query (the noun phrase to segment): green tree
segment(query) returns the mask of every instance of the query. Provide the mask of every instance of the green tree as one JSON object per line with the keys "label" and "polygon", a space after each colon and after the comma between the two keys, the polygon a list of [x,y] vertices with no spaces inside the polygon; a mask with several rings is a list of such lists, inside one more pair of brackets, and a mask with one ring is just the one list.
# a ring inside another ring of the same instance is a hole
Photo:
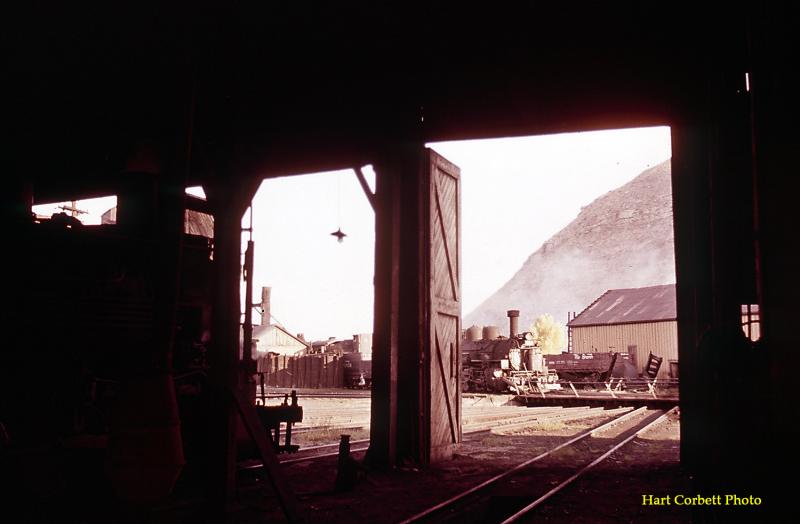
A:
{"label": "green tree", "polygon": [[540,347],[543,354],[558,354],[564,349],[564,326],[554,320],[552,316],[548,314],[544,314],[536,318],[530,329],[531,333],[533,334],[536,345]]}

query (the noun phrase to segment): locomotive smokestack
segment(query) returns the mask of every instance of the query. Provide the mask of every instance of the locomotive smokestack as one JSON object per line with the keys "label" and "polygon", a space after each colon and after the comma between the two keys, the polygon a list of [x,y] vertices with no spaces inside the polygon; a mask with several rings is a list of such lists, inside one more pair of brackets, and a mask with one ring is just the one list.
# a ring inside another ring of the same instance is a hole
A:
{"label": "locomotive smokestack", "polygon": [[508,310],[507,314],[509,318],[509,326],[510,330],[509,334],[509,338],[515,337],[518,333],[518,324],[519,310]]}
{"label": "locomotive smokestack", "polygon": [[266,326],[270,325],[271,311],[270,312],[271,306],[270,304],[271,300],[271,287],[266,287],[262,287],[262,301],[261,299],[262,314],[261,325]]}

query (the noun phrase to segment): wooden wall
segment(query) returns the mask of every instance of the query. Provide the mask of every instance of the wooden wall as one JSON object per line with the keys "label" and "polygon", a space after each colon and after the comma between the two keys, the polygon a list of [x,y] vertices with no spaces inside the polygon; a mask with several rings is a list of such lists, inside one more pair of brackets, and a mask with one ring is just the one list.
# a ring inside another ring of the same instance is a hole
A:
{"label": "wooden wall", "polygon": [[[265,385],[275,387],[310,388],[314,389],[327,388],[339,388],[344,387],[343,380],[344,373],[343,360],[335,355],[320,355],[292,356],[269,354],[260,356],[257,360],[257,371],[265,374]],[[362,368],[371,371],[371,361],[362,361]]]}
{"label": "wooden wall", "polygon": [[642,372],[650,352],[664,358],[658,374],[658,378],[670,378],[670,360],[678,361],[677,321],[664,321],[659,322],[596,326],[574,327],[572,336],[573,352],[579,353],[615,351],[620,352],[627,352],[629,346],[636,346],[635,359],[638,371]]}

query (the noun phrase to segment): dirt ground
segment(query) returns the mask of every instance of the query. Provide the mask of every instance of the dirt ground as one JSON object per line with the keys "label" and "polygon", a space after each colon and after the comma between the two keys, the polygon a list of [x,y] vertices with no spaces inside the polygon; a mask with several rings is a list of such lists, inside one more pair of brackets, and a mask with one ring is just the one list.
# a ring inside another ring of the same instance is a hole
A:
{"label": "dirt ground", "polygon": [[[337,469],[337,458],[333,457],[283,466],[288,480],[297,497],[308,522],[343,523],[395,523],[418,513],[550,448],[591,427],[598,425],[609,417],[599,416],[587,419],[539,424],[502,434],[484,432],[467,435],[452,459],[425,470],[412,467],[399,467],[390,471],[359,469],[357,483],[350,491],[338,492],[334,489]],[[691,481],[681,469],[679,453],[679,418],[678,414],[627,445],[535,511],[529,521],[584,523],[608,522],[619,523],[669,523],[700,522],[690,508],[683,506],[644,506],[642,496],[693,495]],[[545,491],[570,475],[578,463],[585,464],[600,450],[607,449],[611,435],[602,435],[569,447],[538,463],[522,477],[497,489],[490,503],[511,508],[523,506]],[[285,522],[269,485],[254,472],[242,473],[236,509],[230,515],[230,523]],[[306,402],[308,417],[339,423],[337,412],[349,413],[352,420],[361,420],[369,405],[362,399],[354,400],[351,407],[342,398]],[[512,413],[505,397],[486,403],[485,413]],[[483,515],[476,513],[457,522],[485,522]],[[713,522],[726,522],[724,511],[736,511],[732,508],[721,508]],[[472,399],[465,399],[465,409],[470,406],[473,414],[480,414]],[[359,453],[352,456],[360,461],[364,454]]]}
{"label": "dirt ground", "polygon": [[[489,432],[467,435],[452,460],[426,470],[409,467],[387,471],[362,470],[354,490],[338,494],[334,489],[337,461],[336,457],[301,463],[286,468],[286,473],[310,522],[351,523],[389,523],[401,521],[523,461],[557,445],[570,437],[603,421],[605,417],[595,417],[583,420],[538,424],[506,434]],[[637,479],[638,485],[626,486],[616,481],[599,479],[606,489],[604,493],[597,492],[599,514],[596,510],[588,514],[593,517],[603,514],[617,521],[624,515],[639,516],[642,479]],[[248,487],[240,491],[241,506],[236,522],[250,522],[259,509],[268,510],[270,518],[278,522],[281,516],[275,509],[275,500],[255,477],[242,480]],[[659,477],[658,493],[679,481],[677,427],[677,421],[662,435],[655,434],[654,440],[665,443],[657,450],[662,462],[673,467],[668,477]],[[555,501],[542,514],[545,518],[563,521],[566,514],[578,517],[575,501],[566,495],[563,502]],[[482,401],[483,408],[476,411],[475,400],[465,398],[465,408],[470,407],[473,413],[503,413],[508,397]],[[549,467],[560,469],[562,465],[576,463],[586,451],[580,448],[564,450]],[[333,413],[328,408],[341,405],[345,402],[338,398],[335,402],[308,402],[306,412],[312,414],[316,405],[321,414]],[[670,511],[662,522],[689,522]],[[617,479],[618,473],[606,470],[606,475]],[[577,506],[587,507],[587,500],[581,500]],[[645,457],[650,455],[644,451],[638,452],[638,445],[637,452]],[[587,496],[579,491],[580,500]],[[619,466],[628,473],[631,468]],[[543,480],[532,480],[539,486]]]}

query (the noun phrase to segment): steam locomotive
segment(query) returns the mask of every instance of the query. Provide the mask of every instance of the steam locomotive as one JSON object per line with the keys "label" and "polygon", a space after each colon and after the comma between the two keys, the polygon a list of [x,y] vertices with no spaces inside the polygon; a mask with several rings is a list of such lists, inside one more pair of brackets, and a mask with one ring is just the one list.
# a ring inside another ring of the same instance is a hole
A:
{"label": "steam locomotive", "polygon": [[518,310],[509,310],[508,314],[510,321],[509,337],[501,336],[496,326],[472,327],[466,330],[462,346],[462,392],[483,392],[527,394],[532,392],[561,390],[560,380],[574,387],[593,386],[612,377],[636,378],[636,369],[627,353],[576,353],[542,354],[531,332],[517,333],[517,319],[519,314]]}
{"label": "steam locomotive", "polygon": [[513,310],[509,312],[511,323],[510,337],[500,336],[496,327],[488,325],[482,329],[474,326],[466,330],[466,338],[462,343],[462,392],[492,392],[496,393],[509,392],[520,394],[541,390],[561,390],[557,373],[547,368],[540,349],[535,343],[533,335],[529,332],[516,333],[516,320],[519,311]]}

